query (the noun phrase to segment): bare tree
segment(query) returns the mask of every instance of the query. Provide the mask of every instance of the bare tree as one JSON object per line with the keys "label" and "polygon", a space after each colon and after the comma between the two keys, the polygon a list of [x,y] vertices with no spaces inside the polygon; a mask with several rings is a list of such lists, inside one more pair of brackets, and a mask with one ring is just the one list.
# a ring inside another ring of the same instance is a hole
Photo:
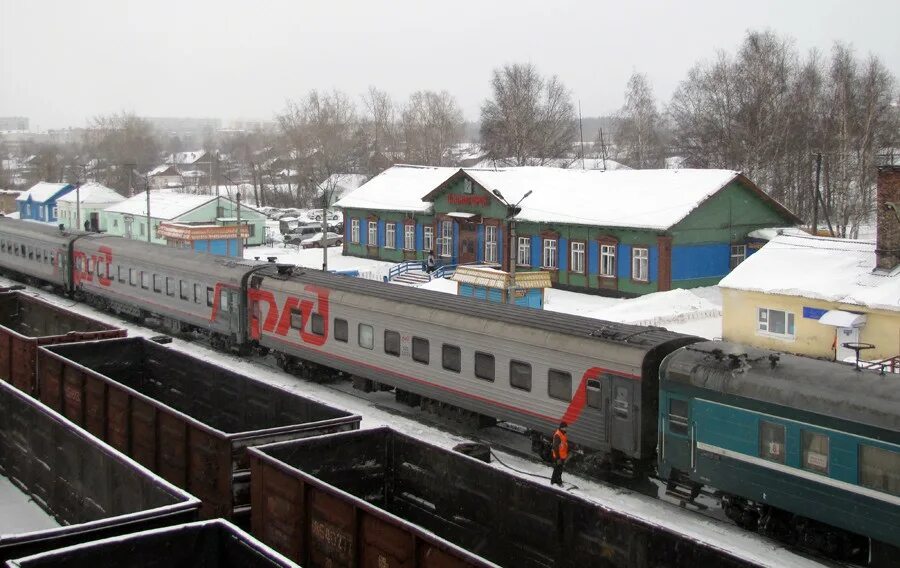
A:
{"label": "bare tree", "polygon": [[511,160],[516,165],[541,165],[551,160],[565,157],[571,150],[577,135],[577,124],[570,92],[555,75],[545,79],[532,64],[512,64],[494,70],[491,82],[492,98],[485,101],[481,109],[481,137],[483,145],[490,156],[498,160]]}
{"label": "bare tree", "polygon": [[462,113],[454,97],[446,91],[437,92],[431,91],[419,91],[412,94],[402,114],[402,127],[405,144],[405,159],[408,163],[439,166],[444,164],[444,160],[448,150],[461,140],[464,122]]}
{"label": "bare tree", "polygon": [[625,104],[618,114],[615,141],[623,160],[628,166],[640,169],[662,167],[664,160],[661,134],[660,130],[662,119],[658,110],[651,86],[645,74],[633,73],[628,82],[625,95]]}
{"label": "bare tree", "polygon": [[85,149],[99,160],[100,166],[103,170],[103,182],[125,195],[129,195],[129,183],[134,183],[133,169],[145,171],[158,164],[160,144],[150,123],[130,113],[123,113],[97,116],[91,122],[85,141]]}

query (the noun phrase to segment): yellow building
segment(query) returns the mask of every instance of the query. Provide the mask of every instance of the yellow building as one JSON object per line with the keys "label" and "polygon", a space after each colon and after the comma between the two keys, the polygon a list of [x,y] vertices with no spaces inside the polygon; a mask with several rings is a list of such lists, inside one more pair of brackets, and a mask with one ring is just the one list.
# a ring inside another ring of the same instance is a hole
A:
{"label": "yellow building", "polygon": [[860,359],[868,361],[882,361],[900,356],[900,266],[889,269],[876,267],[876,244],[872,242],[829,238],[793,233],[776,236],[720,282],[723,299],[723,339],[776,350],[839,361],[853,361],[860,346]]}

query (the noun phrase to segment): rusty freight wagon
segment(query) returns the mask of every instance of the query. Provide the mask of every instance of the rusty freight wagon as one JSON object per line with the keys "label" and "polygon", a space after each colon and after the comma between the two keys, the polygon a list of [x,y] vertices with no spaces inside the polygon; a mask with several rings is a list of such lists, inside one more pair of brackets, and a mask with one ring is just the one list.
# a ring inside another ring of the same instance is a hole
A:
{"label": "rusty freight wagon", "polygon": [[442,555],[465,549],[501,566],[572,568],[601,565],[618,567],[695,566],[739,567],[753,565],[721,549],[646,521],[529,480],[516,477],[473,458],[440,448],[386,428],[381,428],[268,445],[251,450],[252,488],[252,531],[255,536],[306,567],[326,566],[325,558],[332,558],[332,566],[473,566],[470,555],[454,557],[453,561],[435,561],[440,555],[429,556],[434,539],[445,543]]}
{"label": "rusty freight wagon", "polygon": [[201,518],[246,518],[249,507],[249,470],[245,449],[250,446],[359,428],[360,417],[255,380],[250,377],[139,337],[53,346],[40,349],[38,378],[40,398],[44,403],[166,479],[202,499]]}
{"label": "rusty freight wagon", "polygon": [[149,566],[220,568],[299,568],[299,566],[258,541],[243,531],[224,520],[212,520],[145,531],[51,551],[6,562],[6,568],[145,568]]}
{"label": "rusty freight wagon", "polygon": [[7,384],[0,383],[0,538],[0,561],[110,536],[194,521],[198,516],[199,501],[88,434],[42,404]]}
{"label": "rusty freight wagon", "polygon": [[35,378],[37,350],[39,346],[88,340],[124,337],[128,331],[67,310],[21,292],[0,293],[0,378],[14,385],[25,392],[34,395],[36,385]]}

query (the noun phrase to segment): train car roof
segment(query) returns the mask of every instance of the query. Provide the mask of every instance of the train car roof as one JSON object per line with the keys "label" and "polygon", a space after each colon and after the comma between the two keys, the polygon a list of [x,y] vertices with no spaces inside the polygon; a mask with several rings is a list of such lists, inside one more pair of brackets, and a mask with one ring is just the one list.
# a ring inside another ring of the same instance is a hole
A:
{"label": "train car roof", "polygon": [[674,341],[684,342],[693,337],[657,327],[632,325],[568,314],[521,307],[453,295],[446,293],[334,274],[313,269],[295,268],[292,275],[280,274],[275,269],[264,271],[267,277],[283,280],[295,279],[305,283],[311,283],[335,290],[370,296],[392,301],[415,304],[423,307],[454,312],[459,314],[534,328],[545,331],[584,337],[592,337],[602,341],[627,344],[648,349]]}
{"label": "train car roof", "polygon": [[660,373],[661,381],[671,381],[717,392],[802,410],[900,432],[900,379],[890,375],[884,376],[872,371],[859,371],[848,365],[793,355],[726,342],[711,342],[707,341],[690,345],[672,353],[664,360]]}
{"label": "train car roof", "polygon": [[68,240],[74,237],[87,234],[82,231],[77,231],[66,229],[60,230],[58,226],[46,223],[16,219],[7,217],[0,217],[0,223],[3,231],[12,234],[16,234],[22,236],[34,236],[38,235],[45,238]]}

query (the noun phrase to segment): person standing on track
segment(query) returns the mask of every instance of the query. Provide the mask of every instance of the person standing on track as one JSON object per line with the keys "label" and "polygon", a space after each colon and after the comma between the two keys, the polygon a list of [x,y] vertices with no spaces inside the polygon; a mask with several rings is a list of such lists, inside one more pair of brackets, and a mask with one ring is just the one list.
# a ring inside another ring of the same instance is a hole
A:
{"label": "person standing on track", "polygon": [[562,486],[562,474],[564,467],[569,455],[568,449],[567,428],[568,424],[563,420],[554,434],[551,449],[551,456],[554,464],[553,471],[551,478],[551,484]]}

